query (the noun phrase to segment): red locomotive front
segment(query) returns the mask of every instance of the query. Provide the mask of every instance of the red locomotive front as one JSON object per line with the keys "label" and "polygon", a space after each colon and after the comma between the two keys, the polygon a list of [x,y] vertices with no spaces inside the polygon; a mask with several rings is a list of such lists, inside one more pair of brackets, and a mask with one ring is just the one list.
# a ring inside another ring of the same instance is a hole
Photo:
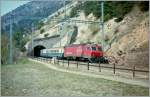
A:
{"label": "red locomotive front", "polygon": [[64,52],[64,57],[68,57],[83,58],[89,59],[94,58],[98,58],[103,57],[103,50],[102,52],[101,46],[100,46],[96,44],[72,44],[74,45],[67,46],[65,47]]}
{"label": "red locomotive front", "polygon": [[88,44],[84,46],[84,50],[83,55],[85,58],[98,58],[103,57],[103,53],[101,48],[102,47],[95,44]]}

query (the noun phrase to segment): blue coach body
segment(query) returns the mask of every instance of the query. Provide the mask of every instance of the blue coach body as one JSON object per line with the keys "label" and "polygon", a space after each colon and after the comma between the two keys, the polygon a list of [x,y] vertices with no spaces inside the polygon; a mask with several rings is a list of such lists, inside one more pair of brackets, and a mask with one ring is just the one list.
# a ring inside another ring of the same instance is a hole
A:
{"label": "blue coach body", "polygon": [[64,48],[52,48],[50,49],[44,49],[40,51],[40,56],[42,57],[46,57],[53,58],[51,57],[63,58],[64,56]]}

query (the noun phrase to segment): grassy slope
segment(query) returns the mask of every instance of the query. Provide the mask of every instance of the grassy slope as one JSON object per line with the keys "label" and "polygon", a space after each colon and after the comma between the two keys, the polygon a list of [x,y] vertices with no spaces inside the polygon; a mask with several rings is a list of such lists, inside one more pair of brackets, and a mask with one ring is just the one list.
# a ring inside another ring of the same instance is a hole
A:
{"label": "grassy slope", "polygon": [[52,70],[46,67],[41,64],[33,63],[35,62],[30,62],[26,60],[22,60],[20,63],[11,65],[3,65],[2,68],[2,86],[1,84],[2,89],[0,90],[2,90],[1,94],[4,95],[49,95],[53,96],[54,95],[61,96],[80,95],[84,96],[89,95],[148,95],[148,88],[126,84],[118,82],[101,79],[94,78],[83,76],[65,73],[60,72]]}

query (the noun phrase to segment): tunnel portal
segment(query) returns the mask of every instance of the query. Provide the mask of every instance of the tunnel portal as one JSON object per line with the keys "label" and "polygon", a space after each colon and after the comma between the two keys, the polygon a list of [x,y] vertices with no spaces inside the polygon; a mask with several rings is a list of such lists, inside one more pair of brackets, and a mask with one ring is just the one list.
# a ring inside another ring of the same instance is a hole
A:
{"label": "tunnel portal", "polygon": [[47,48],[43,47],[45,46],[39,45],[35,47],[34,46],[33,55],[36,57],[40,57],[40,50],[45,49]]}

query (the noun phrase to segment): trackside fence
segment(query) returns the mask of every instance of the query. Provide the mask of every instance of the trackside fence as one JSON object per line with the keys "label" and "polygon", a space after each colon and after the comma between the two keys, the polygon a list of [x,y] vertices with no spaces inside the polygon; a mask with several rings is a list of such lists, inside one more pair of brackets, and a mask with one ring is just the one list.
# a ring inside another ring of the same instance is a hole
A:
{"label": "trackside fence", "polygon": [[72,61],[68,60],[59,60],[47,58],[39,57],[31,57],[31,58],[36,60],[39,61],[48,63],[52,63],[53,62],[55,64],[59,65],[61,62],[63,67],[65,63],[66,65],[67,63],[67,68],[69,68],[69,66],[75,64],[77,69],[78,69],[80,64],[81,65],[87,66],[87,70],[90,70],[90,67],[97,67],[100,73],[101,71],[102,73],[102,68],[108,68],[113,70],[113,74],[117,73],[116,72],[116,70],[122,70],[131,71],[132,72],[132,76],[135,77],[135,73],[138,72],[142,72],[149,73],[149,70],[142,70],[136,69],[135,64],[132,68],[128,69],[130,68],[124,68],[116,67],[116,64],[112,64],[112,66],[106,66],[109,64],[103,64],[103,66],[100,62],[98,63],[94,63],[94,66],[93,64],[92,66],[93,63],[91,64],[88,62]]}

